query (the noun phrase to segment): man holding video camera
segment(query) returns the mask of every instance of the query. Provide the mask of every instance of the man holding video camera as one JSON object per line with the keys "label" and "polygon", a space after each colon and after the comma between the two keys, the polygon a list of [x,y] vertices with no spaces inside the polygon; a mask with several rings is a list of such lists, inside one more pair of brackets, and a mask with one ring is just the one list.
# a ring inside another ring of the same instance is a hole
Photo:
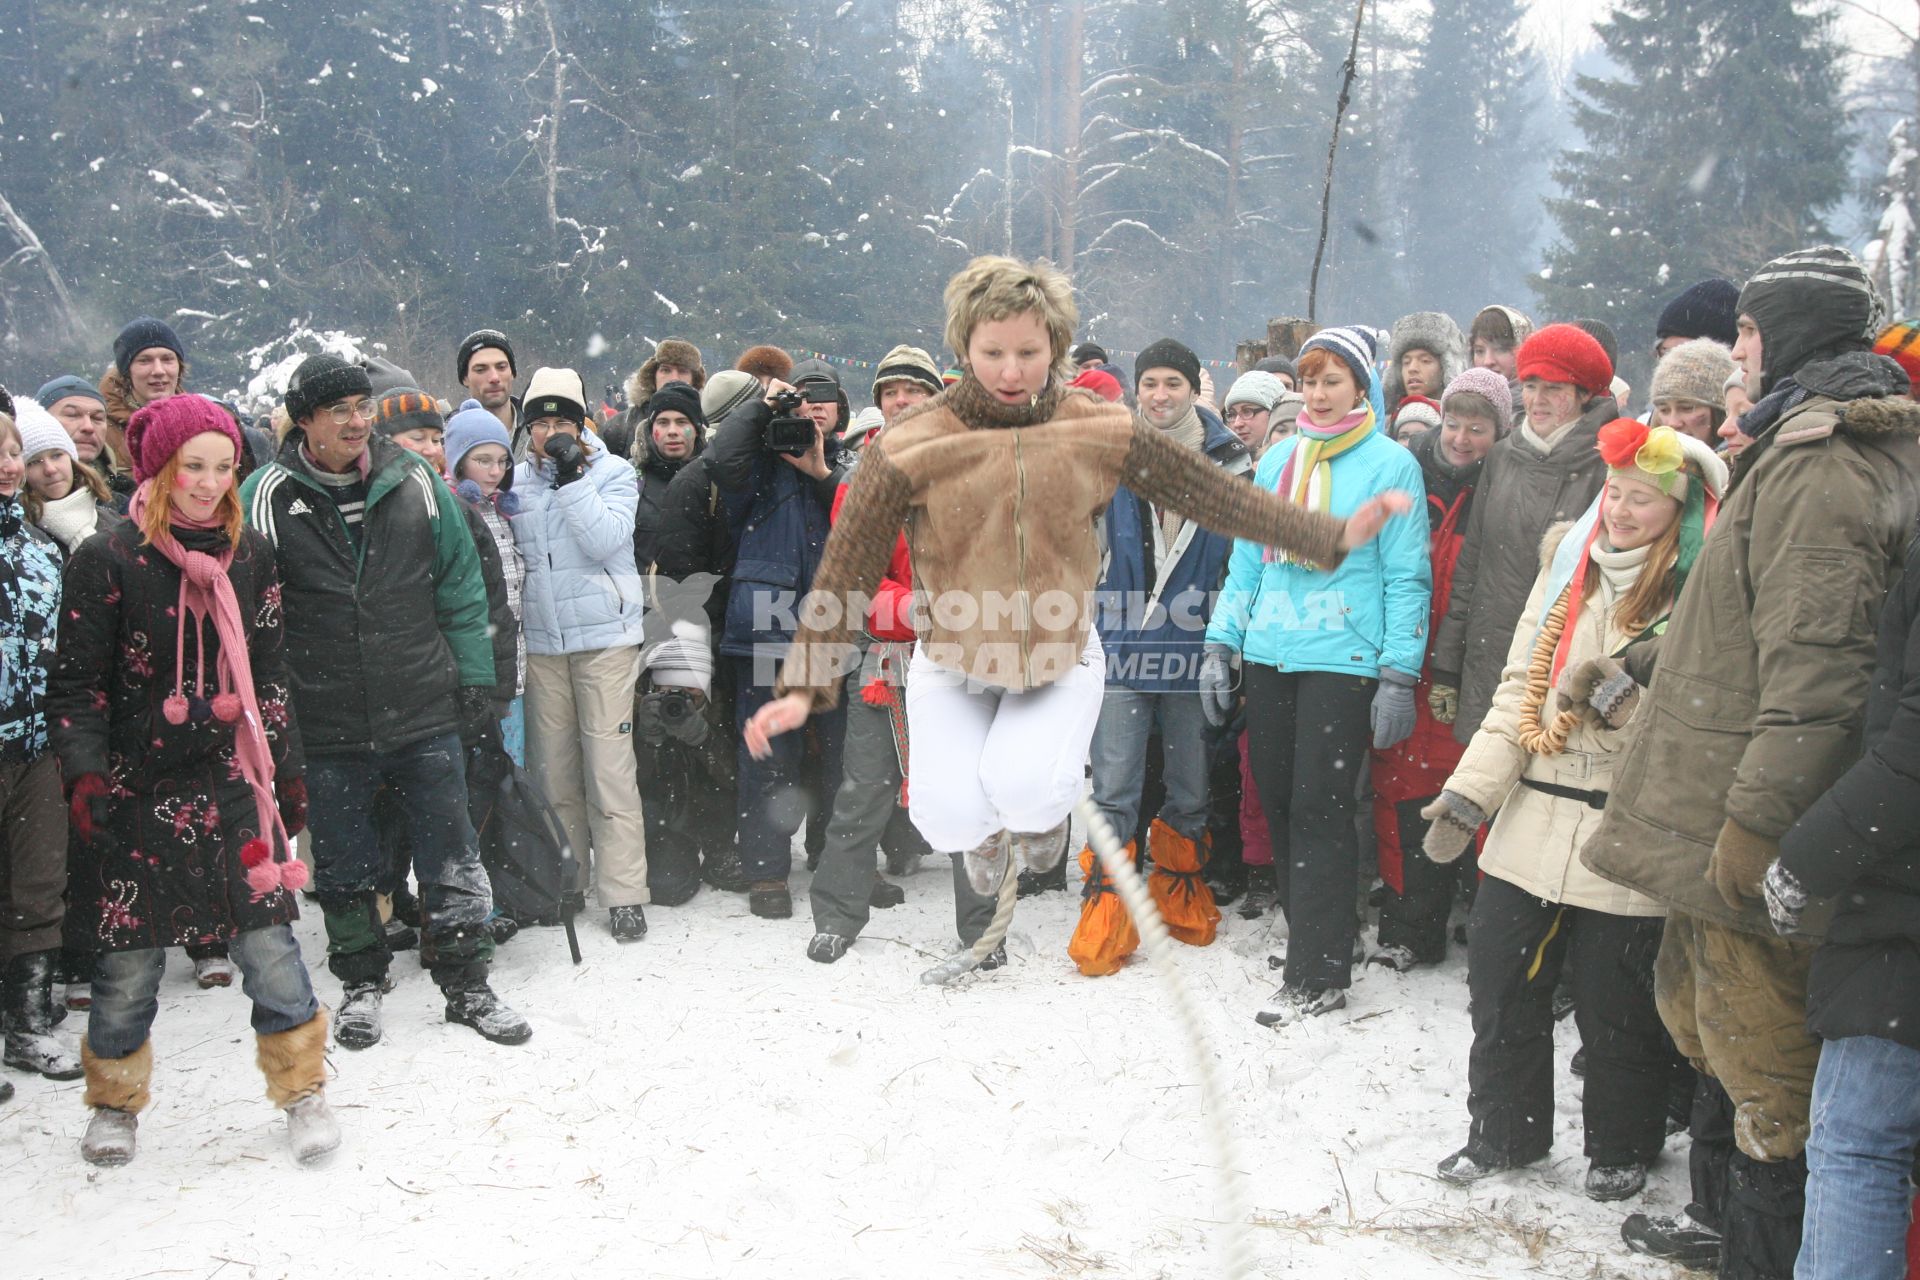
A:
{"label": "man holding video camera", "polygon": [[[842,476],[839,438],[850,416],[837,373],[823,360],[806,360],[793,367],[791,387],[775,382],[764,400],[737,412],[715,431],[710,465],[737,536],[737,553],[719,653],[734,667],[736,726],[743,725],[771,696],[779,665],[796,630],[799,605],[809,590],[829,531],[832,502]],[[792,916],[790,842],[814,804],[825,804],[828,794],[806,796],[799,782],[806,736],[790,735],[777,742],[769,758],[757,761],[742,747],[738,753],[737,847],[753,914],[771,920]],[[838,711],[815,722],[826,755],[833,757],[843,717]]]}

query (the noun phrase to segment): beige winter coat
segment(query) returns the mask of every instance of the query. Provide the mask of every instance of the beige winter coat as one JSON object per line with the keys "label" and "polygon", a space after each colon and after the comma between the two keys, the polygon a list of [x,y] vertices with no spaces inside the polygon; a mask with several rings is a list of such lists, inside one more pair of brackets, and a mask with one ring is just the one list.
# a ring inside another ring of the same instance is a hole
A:
{"label": "beige winter coat", "polygon": [[[1590,717],[1570,733],[1565,750],[1553,755],[1534,755],[1519,744],[1521,704],[1540,620],[1555,602],[1546,599],[1550,562],[1570,524],[1551,528],[1541,549],[1541,567],[1511,642],[1502,676],[1485,718],[1445,786],[1496,817],[1479,863],[1482,870],[1546,901],[1624,916],[1663,916],[1666,909],[1657,900],[1605,880],[1580,863],[1579,850],[1600,824],[1603,812],[1575,799],[1552,796],[1521,785],[1520,778],[1583,791],[1609,792],[1625,733]],[[1575,620],[1565,671],[1590,658],[1617,655],[1632,639],[1612,625],[1619,598],[1604,577]],[[1556,706],[1551,692],[1541,715],[1550,722]]]}

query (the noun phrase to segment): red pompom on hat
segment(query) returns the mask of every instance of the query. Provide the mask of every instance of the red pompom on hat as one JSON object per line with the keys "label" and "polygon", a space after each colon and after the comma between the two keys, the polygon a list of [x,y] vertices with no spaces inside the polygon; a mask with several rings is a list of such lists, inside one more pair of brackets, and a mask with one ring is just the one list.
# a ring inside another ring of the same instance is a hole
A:
{"label": "red pompom on hat", "polygon": [[182,393],[147,405],[134,413],[126,429],[125,441],[136,481],[145,482],[159,473],[178,450],[194,436],[210,432],[225,435],[234,445],[237,461],[245,443],[238,426],[231,414],[217,402],[196,393]]}
{"label": "red pompom on hat", "polygon": [[1594,396],[1608,394],[1614,375],[1612,365],[1599,341],[1573,324],[1559,323],[1543,328],[1526,339],[1517,353],[1517,374],[1520,379],[1536,378],[1547,382],[1571,384]]}

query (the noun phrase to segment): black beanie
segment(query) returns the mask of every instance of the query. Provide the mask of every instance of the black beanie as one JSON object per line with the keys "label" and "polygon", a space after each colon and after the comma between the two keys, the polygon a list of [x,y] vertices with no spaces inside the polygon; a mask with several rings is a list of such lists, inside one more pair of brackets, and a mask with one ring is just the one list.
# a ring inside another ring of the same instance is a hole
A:
{"label": "black beanie", "polygon": [[139,353],[149,349],[160,348],[172,351],[183,364],[187,358],[184,347],[174,330],[162,320],[144,315],[128,323],[116,337],[114,345],[115,366],[123,379],[129,379],[131,363]]}
{"label": "black beanie", "polygon": [[475,353],[484,348],[496,348],[504,352],[508,360],[511,374],[517,378],[517,362],[513,348],[506,335],[497,330],[484,328],[470,334],[460,343],[456,356],[456,381],[464,387],[470,361]]}
{"label": "black beanie", "polygon": [[1731,281],[1716,278],[1699,282],[1689,287],[1669,302],[1659,316],[1656,328],[1656,342],[1670,337],[1709,338],[1730,348],[1736,343],[1739,290]]}
{"label": "black beanie", "polygon": [[1070,359],[1076,365],[1082,364],[1089,360],[1104,364],[1108,361],[1108,354],[1105,349],[1094,343],[1088,342],[1077,345],[1071,350]]}
{"label": "black beanie", "polygon": [[1200,363],[1198,357],[1186,346],[1171,338],[1163,338],[1151,344],[1139,353],[1134,363],[1134,380],[1137,391],[1140,380],[1146,371],[1157,368],[1169,368],[1181,373],[1196,393],[1200,385]]}
{"label": "black beanie", "polygon": [[1619,369],[1619,350],[1617,336],[1609,325],[1598,319],[1587,318],[1571,321],[1573,325],[1589,334],[1599,343],[1607,357],[1609,366],[1615,370]]}
{"label": "black beanie", "polygon": [[360,366],[331,355],[318,354],[307,357],[295,370],[288,384],[285,401],[290,420],[297,424],[321,407],[354,395],[371,396],[371,383],[367,371]]}
{"label": "black beanie", "polygon": [[445,419],[436,400],[418,388],[403,386],[385,389],[378,398],[374,429],[390,438],[406,432],[423,428],[445,431]]}
{"label": "black beanie", "polygon": [[701,396],[690,384],[675,382],[660,387],[645,403],[643,414],[650,426],[653,417],[662,410],[678,412],[686,416],[699,432],[704,433],[708,426],[702,405]]}

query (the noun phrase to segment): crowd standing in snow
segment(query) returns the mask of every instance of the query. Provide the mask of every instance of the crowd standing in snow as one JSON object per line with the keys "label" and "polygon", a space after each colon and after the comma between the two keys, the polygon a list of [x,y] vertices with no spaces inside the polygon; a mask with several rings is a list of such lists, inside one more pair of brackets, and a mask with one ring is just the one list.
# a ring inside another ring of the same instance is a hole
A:
{"label": "crowd standing in snow", "polygon": [[[268,1090],[304,1163],[338,1146],[322,1061],[330,1023],[289,926],[305,891],[324,915],[333,1040],[355,1051],[378,1045],[394,950],[417,947],[454,1023],[511,1046],[533,1030],[488,984],[493,949],[594,899],[615,940],[643,940],[647,914],[712,889],[747,894],[753,917],[788,919],[795,837],[812,867],[809,960],[838,961],[921,855],[950,857],[959,943],[982,938],[1008,876],[1023,896],[1065,889],[1070,809],[1085,790],[1141,863],[1175,938],[1206,946],[1225,906],[1286,920],[1283,983],[1256,1020],[1277,1029],[1347,1008],[1357,963],[1389,978],[1467,947],[1468,1139],[1437,1171],[1463,1186],[1544,1159],[1551,1141],[1554,1024],[1570,1013],[1581,1042],[1588,1196],[1633,1197],[1669,1135],[1690,1132],[1691,1204],[1624,1220],[1626,1246],[1736,1278],[1904,1276],[1920,1105],[1920,576],[1904,571],[1920,544],[1920,328],[1886,319],[1851,255],[1822,246],[1680,292],[1661,313],[1644,413],[1632,418],[1615,333],[1593,319],[1538,325],[1513,307],[1331,327],[1243,372],[1218,397],[1198,355],[1165,337],[1123,366],[1083,341],[1069,281],[1046,265],[978,258],[948,286],[944,338],[954,366],[903,343],[880,358],[860,416],[835,364],[758,345],[718,372],[689,341],[663,341],[608,407],[566,366],[522,372],[509,335],[482,327],[458,345],[447,399],[386,361],[307,357],[261,424],[189,389],[186,345],[159,319],[128,323],[99,382],[64,373],[0,409],[0,779],[6,1064],[56,1080],[86,1077],[84,1158],[105,1165],[133,1158],[166,949],[185,947],[203,987],[243,980]],[[1066,953],[1086,975],[1112,973],[1138,943],[1090,851],[1079,851],[1085,909]],[[55,1029],[70,1010],[87,1016],[78,1054]]]}

